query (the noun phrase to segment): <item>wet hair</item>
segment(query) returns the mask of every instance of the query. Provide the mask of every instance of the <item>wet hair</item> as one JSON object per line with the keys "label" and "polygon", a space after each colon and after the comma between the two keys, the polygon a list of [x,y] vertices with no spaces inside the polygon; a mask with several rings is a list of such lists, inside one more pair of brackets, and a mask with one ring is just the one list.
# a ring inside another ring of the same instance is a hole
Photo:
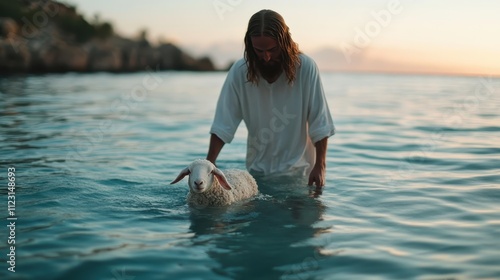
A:
{"label": "wet hair", "polygon": [[250,18],[244,39],[245,47],[244,55],[248,69],[247,76],[247,81],[257,84],[259,79],[258,74],[257,63],[258,57],[254,50],[251,40],[251,37],[256,36],[267,36],[276,40],[281,51],[281,63],[289,84],[292,84],[296,76],[296,69],[300,64],[300,60],[299,56],[300,52],[298,45],[292,40],[289,28],[281,15],[274,11],[265,9],[256,13]]}

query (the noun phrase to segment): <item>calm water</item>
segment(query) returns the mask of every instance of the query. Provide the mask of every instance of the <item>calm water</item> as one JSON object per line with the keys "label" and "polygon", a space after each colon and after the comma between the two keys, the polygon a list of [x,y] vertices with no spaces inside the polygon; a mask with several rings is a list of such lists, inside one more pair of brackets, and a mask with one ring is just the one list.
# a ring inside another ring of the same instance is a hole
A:
{"label": "calm water", "polygon": [[[321,195],[306,187],[305,181],[280,178],[259,180],[261,192],[255,199],[220,209],[190,209],[185,202],[187,191],[186,180],[174,185],[167,185],[193,159],[205,157],[215,105],[225,73],[163,73],[126,74],[73,74],[0,78],[1,205],[1,279],[367,279],[500,279],[500,80],[486,78],[323,73],[323,83],[337,127],[337,134],[329,142],[326,186]],[[7,167],[16,168],[16,273],[8,272]],[[241,126],[233,143],[225,147],[218,161],[221,168],[244,168],[246,129]]]}

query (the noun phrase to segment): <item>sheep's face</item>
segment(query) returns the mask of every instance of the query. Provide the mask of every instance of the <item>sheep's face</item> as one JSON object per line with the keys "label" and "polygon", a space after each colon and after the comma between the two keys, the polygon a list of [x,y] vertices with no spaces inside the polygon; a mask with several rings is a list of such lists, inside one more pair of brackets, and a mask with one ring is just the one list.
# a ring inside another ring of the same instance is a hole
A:
{"label": "sheep's face", "polygon": [[189,186],[192,192],[197,193],[202,193],[208,190],[212,186],[214,179],[214,174],[215,166],[206,160],[202,162],[195,162],[189,167],[190,172],[189,177]]}
{"label": "sheep's face", "polygon": [[231,190],[231,186],[228,182],[224,174],[209,161],[207,160],[196,160],[180,172],[176,179],[169,184],[174,184],[182,180],[185,176],[189,175],[189,179],[188,184],[192,192],[197,193],[202,193],[208,190],[212,187],[214,180],[214,176],[216,177],[220,185],[223,188],[227,190]]}

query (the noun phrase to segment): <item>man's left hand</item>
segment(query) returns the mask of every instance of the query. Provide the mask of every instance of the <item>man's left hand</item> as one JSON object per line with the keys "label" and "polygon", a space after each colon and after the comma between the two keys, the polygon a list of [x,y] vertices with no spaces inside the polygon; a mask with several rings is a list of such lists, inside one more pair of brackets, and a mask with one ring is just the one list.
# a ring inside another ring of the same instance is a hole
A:
{"label": "man's left hand", "polygon": [[323,187],[325,184],[325,169],[326,169],[324,165],[321,165],[315,164],[309,176],[308,185],[311,186],[314,184],[316,187]]}

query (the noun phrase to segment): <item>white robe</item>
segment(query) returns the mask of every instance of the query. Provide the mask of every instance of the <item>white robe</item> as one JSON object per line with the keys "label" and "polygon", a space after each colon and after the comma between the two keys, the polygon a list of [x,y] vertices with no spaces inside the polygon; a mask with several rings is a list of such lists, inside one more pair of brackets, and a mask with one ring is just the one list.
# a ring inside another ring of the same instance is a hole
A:
{"label": "white robe", "polygon": [[308,175],[315,163],[315,152],[314,143],[335,133],[335,129],[324,93],[318,69],[314,61],[306,55],[300,54],[301,64],[296,73],[296,78],[292,85],[288,84],[286,75],[284,71],[275,82],[269,83],[261,77],[257,85],[247,81],[247,67],[244,59],[237,60],[229,71],[218,100],[214,119],[210,132],[216,135],[227,144],[233,140],[237,128],[243,119],[248,130],[246,166],[251,173],[257,175],[284,174],[297,174]]}

